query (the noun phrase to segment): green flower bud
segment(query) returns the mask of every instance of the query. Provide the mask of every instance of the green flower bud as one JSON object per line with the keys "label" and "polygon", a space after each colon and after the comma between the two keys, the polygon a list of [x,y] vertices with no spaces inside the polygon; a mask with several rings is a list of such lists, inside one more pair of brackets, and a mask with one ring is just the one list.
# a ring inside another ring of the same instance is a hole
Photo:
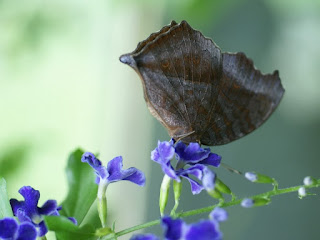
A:
{"label": "green flower bud", "polygon": [[272,201],[268,198],[255,198],[253,199],[254,201],[254,206],[262,206],[267,205]]}
{"label": "green flower bud", "polygon": [[229,187],[225,184],[219,179],[217,178],[215,182],[215,187],[219,192],[231,195],[232,193],[232,192]]}
{"label": "green flower bud", "polygon": [[275,179],[272,178],[268,176],[253,172],[247,172],[246,171],[245,176],[249,181],[257,183],[276,183]]}
{"label": "green flower bud", "polygon": [[220,199],[218,200],[224,199],[220,191],[215,188],[214,190],[208,191],[208,194],[212,197],[216,199]]}
{"label": "green flower bud", "polygon": [[250,208],[254,206],[263,206],[268,204],[272,201],[268,198],[253,198],[255,199],[248,198],[244,198],[241,203],[241,206],[245,208]]}
{"label": "green flower bud", "polygon": [[163,216],[165,208],[167,204],[169,192],[169,190],[171,179],[169,176],[165,175],[164,174],[163,180],[161,184],[160,190],[159,203],[160,212],[161,216]]}
{"label": "green flower bud", "polygon": [[175,203],[173,208],[170,214],[172,216],[174,216],[177,208],[178,208],[180,198],[181,194],[182,186],[182,181],[179,182],[175,180],[173,182],[173,187]]}

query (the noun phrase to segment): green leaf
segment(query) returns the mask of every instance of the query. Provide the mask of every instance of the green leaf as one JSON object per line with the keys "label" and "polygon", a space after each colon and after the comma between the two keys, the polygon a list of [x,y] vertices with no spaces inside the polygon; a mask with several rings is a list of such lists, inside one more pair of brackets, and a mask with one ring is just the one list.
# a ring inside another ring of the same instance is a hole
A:
{"label": "green leaf", "polygon": [[6,182],[4,178],[0,178],[0,219],[4,218],[5,217],[13,217],[13,215],[10,203],[8,197],[6,187]]}
{"label": "green leaf", "polygon": [[79,227],[82,222],[96,198],[98,186],[95,183],[95,176],[94,171],[88,164],[81,162],[81,157],[84,152],[80,149],[76,149],[69,157],[68,162],[66,170],[69,188],[68,194],[66,198],[62,204],[62,209],[59,214],[69,217],[73,217],[77,219]]}
{"label": "green leaf", "polygon": [[81,228],[73,224],[70,220],[63,216],[45,216],[44,219],[46,225],[50,231],[54,231],[58,240],[67,240],[71,239],[86,240],[96,239],[99,237],[95,236],[95,231],[93,227],[89,225],[85,225]]}
{"label": "green leaf", "polygon": [[101,222],[98,214],[97,207],[97,201],[95,201],[88,212],[86,216],[82,222],[81,224],[83,225],[88,224],[92,225],[96,228],[101,228]]}

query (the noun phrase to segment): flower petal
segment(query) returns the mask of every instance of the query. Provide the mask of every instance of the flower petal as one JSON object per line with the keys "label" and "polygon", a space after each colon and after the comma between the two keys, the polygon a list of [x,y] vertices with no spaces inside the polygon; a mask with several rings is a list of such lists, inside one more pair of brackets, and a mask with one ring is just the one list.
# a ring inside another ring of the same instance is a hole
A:
{"label": "flower petal", "polygon": [[13,213],[16,217],[17,215],[17,213],[18,209],[22,208],[24,206],[24,202],[23,201],[19,201],[16,199],[10,199],[10,204],[13,211]]}
{"label": "flower petal", "polygon": [[0,238],[3,239],[9,239],[14,237],[18,229],[18,222],[13,218],[4,218],[0,220]]}
{"label": "flower petal", "polygon": [[[180,170],[177,175],[182,177],[188,180],[191,185],[191,190],[193,194],[198,194],[205,188],[209,190],[214,188],[214,174],[205,166],[201,164],[196,164],[185,170]],[[189,175],[192,175],[203,182],[204,186],[189,177]]]}
{"label": "flower petal", "polygon": [[188,180],[191,186],[191,190],[193,195],[198,194],[205,188],[200,184],[186,175],[182,175],[180,176]]}
{"label": "flower petal", "polygon": [[189,168],[184,170],[180,170],[178,171],[178,175],[192,175],[196,177],[197,179],[201,180],[203,177],[203,171],[208,168],[207,167],[201,164],[198,164],[194,165],[190,167]]}
{"label": "flower petal", "polygon": [[[23,208],[19,208],[19,210],[18,208],[14,215],[17,217],[20,222],[26,222],[24,221],[32,222],[31,216],[28,214],[26,212]],[[30,214],[33,215],[37,215],[35,214]]]}
{"label": "flower petal", "polygon": [[132,167],[132,168],[127,169],[131,171],[132,171],[133,168],[135,170],[132,174],[127,177],[123,178],[123,180],[127,180],[132,182],[140,186],[144,186],[145,184],[145,180],[146,182],[145,176],[143,172],[137,169]]}
{"label": "flower petal", "polygon": [[[89,152],[85,152],[82,156],[81,161],[83,162],[87,162],[95,171],[96,175],[100,178],[104,178],[108,177],[108,173],[105,167],[103,166],[102,165],[101,161],[95,157],[95,155]],[[96,179],[96,183],[98,183],[100,181]]]}
{"label": "flower petal", "polygon": [[37,190],[36,190],[29,186],[25,186],[21,188],[20,188],[18,192],[24,197],[26,204],[34,206],[37,206],[40,196],[40,192]]}
{"label": "flower petal", "polygon": [[225,221],[227,220],[228,216],[228,215],[227,211],[222,208],[218,207],[215,207],[213,211],[210,214],[210,219],[216,221],[220,222]]}
{"label": "flower petal", "polygon": [[170,140],[170,142],[165,141],[163,142],[158,141],[158,147],[154,150],[151,153],[151,159],[156,162],[162,165],[162,164],[166,164],[173,158],[175,151],[173,144]]}
{"label": "flower petal", "polygon": [[176,173],[176,172],[170,164],[169,162],[169,165],[162,165],[162,170],[166,175],[175,180],[179,182],[180,182],[180,178],[179,177]]}
{"label": "flower petal", "polygon": [[210,150],[201,148],[199,144],[197,143],[191,143],[187,146],[182,142],[178,142],[175,146],[175,151],[177,155],[177,159],[180,160],[181,160],[187,163],[196,163],[203,160],[209,156],[210,152]]}
{"label": "flower petal", "polygon": [[18,231],[18,235],[17,240],[35,240],[37,237],[37,231],[35,227],[30,223],[28,222],[26,222],[21,224]]}
{"label": "flower petal", "polygon": [[189,226],[184,239],[187,240],[218,240],[222,239],[222,234],[219,230],[218,224],[209,220],[203,220],[195,224],[193,224]]}
{"label": "flower petal", "polygon": [[145,183],[145,177],[144,173],[137,169],[133,167],[130,168],[125,170],[122,170],[123,165],[123,161],[121,156],[115,158],[108,162],[107,169],[109,176],[106,178],[109,183],[118,181],[123,180],[127,180],[132,182],[138,185],[143,186]]}
{"label": "flower petal", "polygon": [[109,161],[107,165],[107,172],[108,172],[110,176],[108,177],[111,177],[111,175],[115,175],[121,172],[121,171],[123,167],[123,160],[121,156],[117,156],[119,157],[116,157]]}
{"label": "flower petal", "polygon": [[81,161],[83,162],[87,162],[91,167],[95,168],[102,165],[101,161],[100,160],[96,158],[94,154],[90,152],[85,152],[82,156]]}
{"label": "flower petal", "polygon": [[205,191],[210,191],[214,190],[215,186],[215,175],[209,168],[205,168],[203,171],[202,183],[203,187],[207,190]]}
{"label": "flower petal", "polygon": [[[219,154],[212,153],[210,152],[208,156],[208,157],[198,163],[202,164],[209,165],[216,167],[219,167],[221,162],[221,156],[217,155]],[[209,149],[208,149],[209,151],[211,150]]]}
{"label": "flower petal", "polygon": [[172,240],[177,240],[182,238],[183,232],[185,225],[185,224],[182,219],[173,219],[170,217],[163,217],[162,220],[162,226],[164,229],[164,233],[165,239]]}
{"label": "flower petal", "polygon": [[57,201],[55,200],[49,200],[45,202],[42,207],[38,209],[39,213],[39,214],[44,215],[58,215],[58,209],[57,211],[58,206],[57,205]]}
{"label": "flower petal", "polygon": [[44,222],[45,221],[43,221],[39,223],[38,228],[38,236],[40,236],[40,237],[45,235],[48,231],[48,230]]}

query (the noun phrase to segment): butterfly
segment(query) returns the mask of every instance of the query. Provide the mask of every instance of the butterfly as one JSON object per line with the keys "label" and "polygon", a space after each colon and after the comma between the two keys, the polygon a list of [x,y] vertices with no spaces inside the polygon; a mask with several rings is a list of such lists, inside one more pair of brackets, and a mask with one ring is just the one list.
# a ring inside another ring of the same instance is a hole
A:
{"label": "butterfly", "polygon": [[244,53],[237,53],[221,52],[220,48],[210,39],[205,37],[202,33],[193,29],[185,20],[179,24],[172,20],[170,25],[165,26],[159,31],[150,35],[147,39],[139,43],[137,47],[133,52],[120,56],[120,61],[132,67],[139,75],[143,84],[144,97],[151,114],[163,124],[172,138],[176,140],[181,139],[184,143],[197,142],[210,146],[225,144],[240,138],[258,128],[272,114],[285,93],[277,70],[270,74],[263,74],[254,67],[253,61],[246,57]]}

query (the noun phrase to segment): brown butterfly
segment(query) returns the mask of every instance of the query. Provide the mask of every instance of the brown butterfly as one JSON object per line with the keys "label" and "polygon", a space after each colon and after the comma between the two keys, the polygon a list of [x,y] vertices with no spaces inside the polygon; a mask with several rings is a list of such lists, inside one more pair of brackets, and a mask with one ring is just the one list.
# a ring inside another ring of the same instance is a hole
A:
{"label": "brown butterfly", "polygon": [[219,47],[210,39],[204,37],[202,33],[193,29],[185,20],[178,24],[173,20],[170,25],[164,27],[158,32],[152,34],[145,40],[139,43],[136,49],[132,53],[121,55],[120,61],[132,67],[139,75],[142,81],[145,100],[151,113],[166,127],[171,137],[177,139],[183,137],[182,141],[187,143],[196,141],[209,146],[225,144],[244,136],[256,129],[268,118],[278,105],[284,93],[279,76],[278,71],[265,75],[255,68],[252,61],[246,57],[244,53],[222,53]]}

